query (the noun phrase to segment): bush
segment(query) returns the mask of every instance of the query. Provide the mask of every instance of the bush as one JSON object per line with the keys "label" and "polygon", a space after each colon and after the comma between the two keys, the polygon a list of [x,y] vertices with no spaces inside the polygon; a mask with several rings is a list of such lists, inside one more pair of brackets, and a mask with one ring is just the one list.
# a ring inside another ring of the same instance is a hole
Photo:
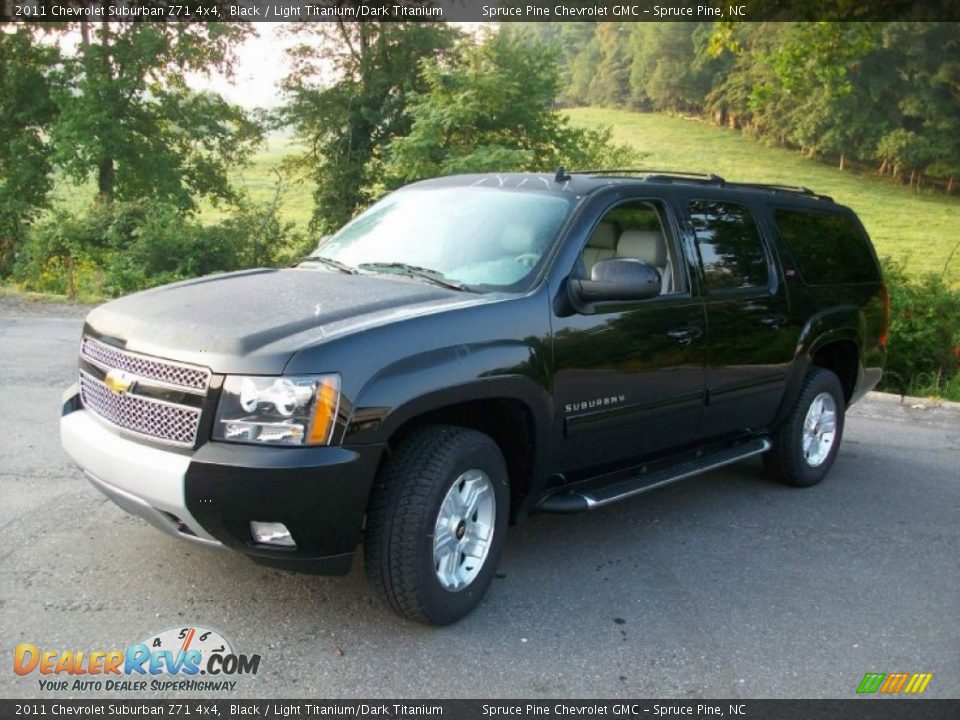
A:
{"label": "bush", "polygon": [[32,227],[23,245],[16,254],[13,276],[29,290],[67,295],[72,298],[102,295],[105,275],[99,262],[105,251],[107,227],[103,213],[92,211],[82,216],[75,217],[64,212],[58,211]]}
{"label": "bush", "polygon": [[178,208],[162,202],[142,200],[94,207],[78,216],[57,212],[33,228],[17,259],[15,276],[27,289],[79,297],[116,296],[166,283],[213,273],[285,262],[302,240],[290,224],[281,222],[274,204],[240,203],[226,219],[216,225],[204,225]]}
{"label": "bush", "polygon": [[947,286],[940,276],[929,274],[919,277],[908,276],[900,263],[885,258],[884,271],[891,299],[891,322],[889,332],[887,364],[881,389],[893,391],[903,394],[934,395],[960,400],[960,290]]}
{"label": "bush", "polygon": [[287,265],[311,252],[317,244],[307,240],[302,232],[296,230],[294,222],[285,222],[280,219],[276,200],[270,203],[256,203],[244,200],[237,204],[230,215],[216,228],[231,237],[231,241],[238,249],[238,265],[243,268]]}

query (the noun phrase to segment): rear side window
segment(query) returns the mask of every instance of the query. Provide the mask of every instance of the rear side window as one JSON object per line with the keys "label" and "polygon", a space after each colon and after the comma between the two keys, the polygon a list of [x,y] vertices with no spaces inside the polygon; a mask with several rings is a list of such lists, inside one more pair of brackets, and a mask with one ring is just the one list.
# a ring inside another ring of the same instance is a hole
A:
{"label": "rear side window", "polygon": [[780,209],[775,212],[775,219],[779,232],[796,264],[804,282],[810,285],[832,285],[874,282],[879,280],[878,270],[869,246],[869,241],[852,217],[840,213]]}
{"label": "rear side window", "polygon": [[690,202],[690,214],[708,290],[714,291],[766,286],[768,281],[768,264],[761,237],[754,218],[746,207],[735,203],[700,200]]}

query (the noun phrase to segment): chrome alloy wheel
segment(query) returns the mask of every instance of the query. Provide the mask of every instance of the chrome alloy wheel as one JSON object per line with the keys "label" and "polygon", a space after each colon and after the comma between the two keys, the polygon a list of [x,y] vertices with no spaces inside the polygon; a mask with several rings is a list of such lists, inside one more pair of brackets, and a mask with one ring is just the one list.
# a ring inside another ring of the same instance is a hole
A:
{"label": "chrome alloy wheel", "polygon": [[814,398],[807,411],[803,426],[802,437],[802,449],[806,463],[811,467],[819,467],[827,458],[835,441],[837,414],[836,402],[831,394],[826,392],[822,392]]}
{"label": "chrome alloy wheel", "polygon": [[435,525],[433,551],[434,569],[441,586],[448,591],[460,591],[470,585],[481,571],[492,544],[496,514],[496,501],[493,487],[489,475],[478,469],[471,469],[461,474],[451,486],[441,504]]}

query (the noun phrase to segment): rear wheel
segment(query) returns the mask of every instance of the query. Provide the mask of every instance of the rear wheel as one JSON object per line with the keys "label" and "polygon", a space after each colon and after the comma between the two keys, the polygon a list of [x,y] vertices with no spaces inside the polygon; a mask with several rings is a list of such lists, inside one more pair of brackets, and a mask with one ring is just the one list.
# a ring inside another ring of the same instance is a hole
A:
{"label": "rear wheel", "polygon": [[369,506],[365,543],[365,563],[367,574],[395,611],[407,617],[431,624],[442,625],[454,622],[473,610],[488,589],[501,553],[508,524],[509,492],[506,464],[497,444],[485,434],[467,428],[439,425],[419,429],[402,442],[379,477]]}
{"label": "rear wheel", "polygon": [[807,487],[817,484],[826,476],[836,457],[842,437],[845,409],[844,393],[838,377],[831,371],[816,367],[811,369],[804,381],[794,407],[787,419],[774,434],[774,447],[765,457],[765,463],[769,473],[777,480],[796,487]]}

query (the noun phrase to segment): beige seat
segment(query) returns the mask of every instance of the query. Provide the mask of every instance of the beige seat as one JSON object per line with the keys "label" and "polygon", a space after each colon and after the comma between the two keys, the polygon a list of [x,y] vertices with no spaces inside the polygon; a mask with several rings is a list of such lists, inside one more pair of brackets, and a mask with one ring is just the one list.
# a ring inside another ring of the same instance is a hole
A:
{"label": "beige seat", "polygon": [[619,233],[619,228],[616,223],[609,221],[601,221],[593,231],[582,254],[584,276],[589,278],[592,267],[597,261],[615,258],[616,250]]}
{"label": "beige seat", "polygon": [[657,269],[661,275],[661,294],[673,292],[672,273],[672,267],[667,252],[665,239],[662,232],[636,229],[627,229],[621,233],[616,251],[616,257],[638,259]]}

